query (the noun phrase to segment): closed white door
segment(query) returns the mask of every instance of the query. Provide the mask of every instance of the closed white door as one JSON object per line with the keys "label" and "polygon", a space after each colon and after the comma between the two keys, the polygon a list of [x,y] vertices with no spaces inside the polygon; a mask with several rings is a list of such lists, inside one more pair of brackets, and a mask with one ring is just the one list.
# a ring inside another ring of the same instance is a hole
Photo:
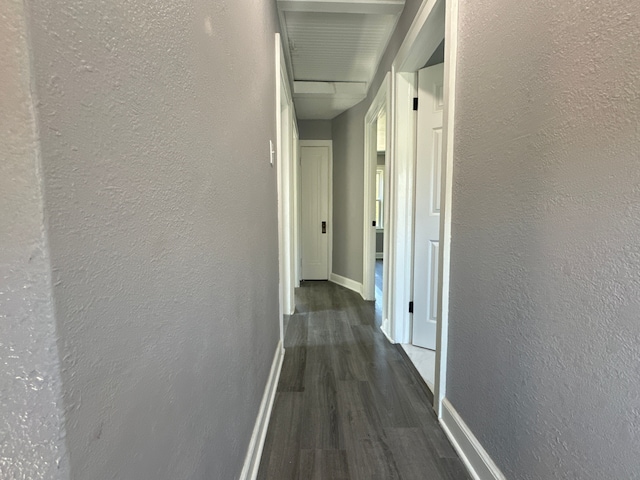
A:
{"label": "closed white door", "polygon": [[302,280],[328,280],[329,276],[328,248],[329,244],[329,170],[330,148],[326,146],[301,146],[300,150],[301,166],[301,231]]}
{"label": "closed white door", "polygon": [[443,97],[443,63],[419,70],[418,81],[419,86],[418,99],[416,182],[415,207],[414,272],[412,344],[435,350],[438,300],[438,283],[441,186],[442,157]]}

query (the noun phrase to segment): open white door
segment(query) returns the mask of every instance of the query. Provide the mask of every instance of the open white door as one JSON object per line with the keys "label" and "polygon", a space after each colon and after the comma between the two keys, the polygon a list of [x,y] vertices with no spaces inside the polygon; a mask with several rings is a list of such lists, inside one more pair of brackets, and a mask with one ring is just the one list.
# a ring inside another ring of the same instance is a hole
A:
{"label": "open white door", "polygon": [[443,89],[443,78],[444,68],[443,63],[422,69],[418,73],[418,103],[415,214],[414,272],[412,344],[435,350],[438,300],[438,284],[441,186],[443,110],[444,106]]}
{"label": "open white door", "polygon": [[306,280],[329,280],[329,231],[330,227],[329,208],[330,193],[329,188],[329,181],[331,149],[329,145],[309,145],[304,141],[300,141],[301,174],[301,248],[302,266],[301,279]]}

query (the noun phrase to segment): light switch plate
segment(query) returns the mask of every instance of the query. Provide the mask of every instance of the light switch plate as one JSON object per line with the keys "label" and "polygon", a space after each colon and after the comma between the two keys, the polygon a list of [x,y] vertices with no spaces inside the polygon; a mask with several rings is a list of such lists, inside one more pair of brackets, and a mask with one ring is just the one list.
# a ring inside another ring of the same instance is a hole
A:
{"label": "light switch plate", "polygon": [[275,150],[274,152],[273,144],[272,140],[269,141],[270,149],[270,163],[272,167],[274,163]]}

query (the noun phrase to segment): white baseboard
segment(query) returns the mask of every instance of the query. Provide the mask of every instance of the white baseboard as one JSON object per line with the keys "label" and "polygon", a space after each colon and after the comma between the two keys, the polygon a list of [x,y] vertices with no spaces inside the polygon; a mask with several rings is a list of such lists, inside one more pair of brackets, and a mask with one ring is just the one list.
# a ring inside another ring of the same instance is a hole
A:
{"label": "white baseboard", "polygon": [[361,295],[362,297],[363,291],[362,284],[351,279],[338,275],[332,272],[329,279],[332,282],[351,290]]}
{"label": "white baseboard", "polygon": [[384,334],[387,339],[391,344],[395,344],[396,343],[391,337],[389,333],[389,331],[390,323],[388,319],[385,319],[382,323],[380,327],[381,332]]}
{"label": "white baseboard", "polygon": [[502,473],[449,401],[445,398],[442,403],[442,414],[441,423],[445,432],[474,480],[507,480]]}
{"label": "white baseboard", "polygon": [[242,471],[239,478],[241,480],[255,480],[257,476],[267,431],[279,379],[284,356],[284,350],[281,340],[278,344],[272,364],[269,376],[262,399],[254,428],[245,459]]}

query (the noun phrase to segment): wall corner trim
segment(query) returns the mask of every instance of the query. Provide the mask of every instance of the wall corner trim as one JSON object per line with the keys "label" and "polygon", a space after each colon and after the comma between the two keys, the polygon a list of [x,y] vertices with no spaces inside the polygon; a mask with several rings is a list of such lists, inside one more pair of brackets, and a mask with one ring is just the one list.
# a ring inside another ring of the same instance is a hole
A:
{"label": "wall corner trim", "polygon": [[363,288],[362,283],[357,282],[353,280],[331,272],[329,280],[330,281],[338,285],[342,286],[355,292],[362,296],[363,296]]}
{"label": "wall corner trim", "polygon": [[277,346],[269,375],[249,445],[239,480],[255,480],[257,476],[272,409],[283,362],[285,350],[284,350],[281,339]]}
{"label": "wall corner trim", "polygon": [[441,416],[440,422],[446,434],[465,465],[471,476],[475,480],[506,480],[506,478],[457,412],[447,398],[443,398]]}

